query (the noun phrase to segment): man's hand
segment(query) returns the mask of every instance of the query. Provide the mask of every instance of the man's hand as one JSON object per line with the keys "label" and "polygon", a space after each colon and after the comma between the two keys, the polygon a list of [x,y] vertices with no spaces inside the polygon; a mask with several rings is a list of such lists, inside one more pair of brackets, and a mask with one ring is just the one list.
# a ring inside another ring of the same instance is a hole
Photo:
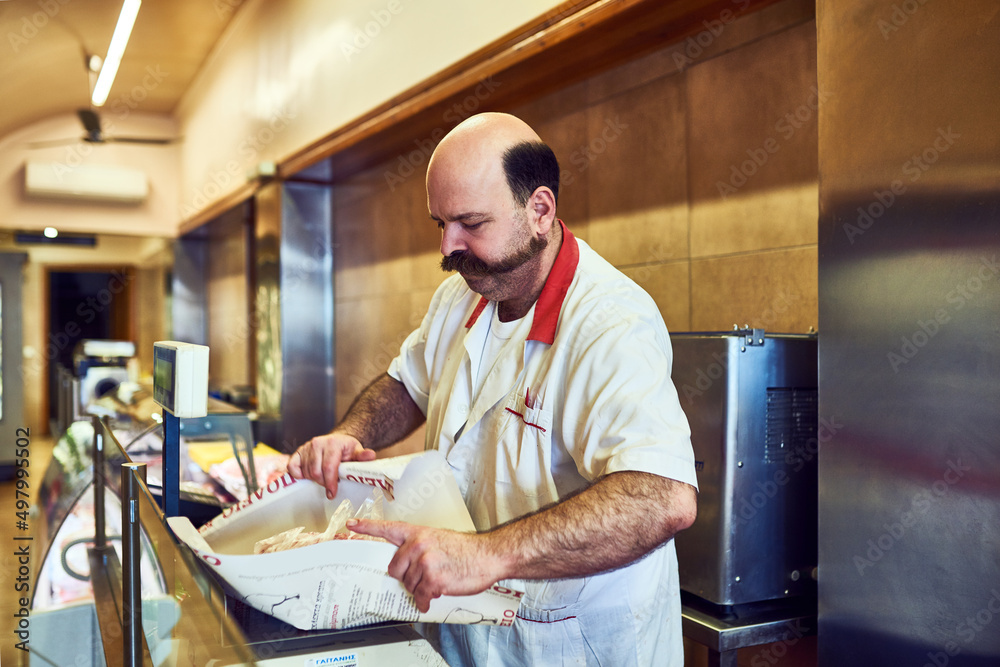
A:
{"label": "man's hand", "polygon": [[315,437],[303,445],[290,457],[287,468],[289,473],[296,478],[312,480],[326,487],[328,499],[333,499],[337,493],[339,464],[343,461],[371,461],[377,456],[374,450],[364,448],[360,441],[355,437],[340,433],[333,433]]}
{"label": "man's hand", "polygon": [[388,568],[388,574],[401,581],[406,589],[413,595],[416,606],[422,612],[427,612],[432,599],[445,595],[469,595],[482,592],[504,577],[501,568],[501,561],[490,546],[489,536],[430,528],[399,522],[351,519],[347,523],[348,528],[356,532],[384,538],[399,547]]}

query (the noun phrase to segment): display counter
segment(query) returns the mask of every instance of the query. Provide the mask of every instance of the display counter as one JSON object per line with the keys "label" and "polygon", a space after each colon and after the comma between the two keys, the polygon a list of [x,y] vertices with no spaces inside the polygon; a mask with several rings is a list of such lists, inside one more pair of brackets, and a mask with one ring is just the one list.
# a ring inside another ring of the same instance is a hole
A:
{"label": "display counter", "polygon": [[197,665],[264,664],[268,665],[337,664],[444,664],[439,655],[409,625],[397,624],[335,632],[306,632],[290,629],[264,615],[248,614],[197,561],[192,551],[177,542],[167,526],[156,495],[146,485],[146,465],[132,461],[105,417],[72,423],[57,446],[39,496],[36,518],[43,563],[33,587],[31,665]]}

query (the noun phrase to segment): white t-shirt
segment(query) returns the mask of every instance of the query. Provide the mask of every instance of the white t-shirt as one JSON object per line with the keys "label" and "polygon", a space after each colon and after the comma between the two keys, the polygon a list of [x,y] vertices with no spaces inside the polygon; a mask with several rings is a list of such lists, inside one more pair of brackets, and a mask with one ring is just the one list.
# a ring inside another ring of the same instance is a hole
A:
{"label": "white t-shirt", "polygon": [[[421,326],[405,340],[388,373],[402,383],[427,418],[426,447],[440,449],[450,464],[477,528],[483,531],[551,504],[615,471],[644,471],[697,486],[688,425],[670,377],[671,349],[666,328],[652,298],[564,228],[563,244],[533,312],[512,324],[509,339],[488,343],[496,306],[471,291],[460,275],[447,278],[436,292]],[[514,627],[442,626],[442,645],[449,663],[487,665],[569,664],[570,657],[623,666],[683,664],[676,556],[672,539],[632,565],[595,576],[551,581],[510,581],[503,584],[526,591]],[[484,349],[496,350],[495,363],[484,362]]]}

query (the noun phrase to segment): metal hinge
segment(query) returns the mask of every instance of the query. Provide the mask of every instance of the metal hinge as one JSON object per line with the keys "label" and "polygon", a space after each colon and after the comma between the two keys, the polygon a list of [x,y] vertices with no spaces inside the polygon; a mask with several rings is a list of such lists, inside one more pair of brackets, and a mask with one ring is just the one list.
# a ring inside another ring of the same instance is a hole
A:
{"label": "metal hinge", "polygon": [[741,330],[738,325],[734,325],[734,329],[742,339],[742,347],[741,351],[745,351],[747,347],[763,346],[765,342],[765,330],[761,328],[752,328],[745,324]]}

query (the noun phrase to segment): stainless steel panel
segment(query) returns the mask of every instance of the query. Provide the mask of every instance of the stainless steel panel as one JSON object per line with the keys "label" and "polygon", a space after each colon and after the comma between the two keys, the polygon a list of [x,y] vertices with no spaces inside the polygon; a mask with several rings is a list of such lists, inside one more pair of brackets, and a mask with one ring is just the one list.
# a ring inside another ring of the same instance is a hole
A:
{"label": "stainless steel panel", "polygon": [[[281,296],[281,238],[282,230],[281,207],[282,185],[277,181],[261,189],[255,196],[255,272],[254,317],[256,341],[256,391],[259,415],[264,420],[280,422],[282,401]],[[267,440],[273,446],[277,444]]]}
{"label": "stainless steel panel", "polygon": [[1000,17],[996,0],[969,0],[959,3],[887,0],[821,0],[817,11],[819,88],[832,93],[820,110],[820,217],[819,221],[820,413],[832,426],[820,449],[819,654],[822,667],[849,665],[1000,665],[1000,350],[1000,65]]}
{"label": "stainless steel panel", "polygon": [[313,436],[331,431],[335,421],[334,399],[333,318],[332,197],[330,186],[317,184],[288,182],[284,187],[282,203],[281,289],[283,376],[282,416],[284,421],[283,446],[288,452]]}
{"label": "stainless steel panel", "polygon": [[207,286],[207,245],[203,231],[177,240],[174,244],[174,263],[171,280],[171,326],[170,339],[204,345],[208,345],[207,302],[206,290]]}
{"label": "stainless steel panel", "polygon": [[328,432],[334,425],[333,311],[332,206],[330,186],[312,183],[275,182],[257,193],[256,258],[257,386],[259,410],[271,439],[270,444],[284,451],[291,451],[314,435]]}
{"label": "stainless steel panel", "polygon": [[816,341],[814,337],[735,334],[672,334],[674,353],[673,378],[691,426],[699,479],[699,516],[694,525],[676,537],[682,588],[716,604],[733,605],[803,595],[814,591],[811,575],[816,563]]}

